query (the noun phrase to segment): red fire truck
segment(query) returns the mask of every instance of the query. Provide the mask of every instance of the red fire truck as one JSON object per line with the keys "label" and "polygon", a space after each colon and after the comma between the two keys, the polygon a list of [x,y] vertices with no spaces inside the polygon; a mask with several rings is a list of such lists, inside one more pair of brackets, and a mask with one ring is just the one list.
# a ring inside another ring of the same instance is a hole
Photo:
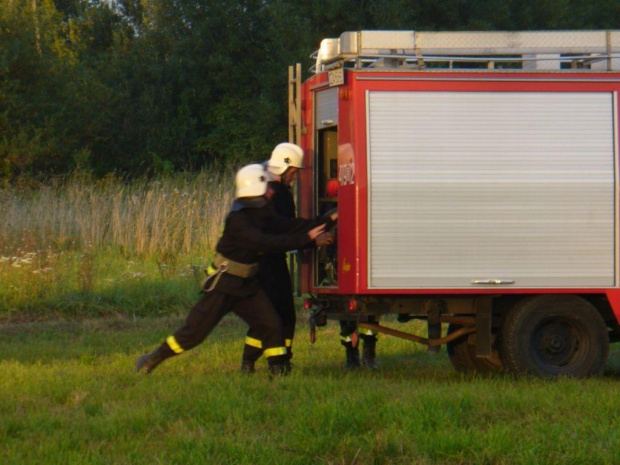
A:
{"label": "red fire truck", "polygon": [[[328,318],[358,321],[359,326],[426,344],[433,349],[445,343],[453,366],[460,371],[505,371],[519,375],[584,377],[599,373],[607,362],[609,343],[620,340],[618,113],[620,82],[620,31],[472,32],[363,31],[343,33],[339,38],[322,40],[310,78],[302,83],[300,66],[289,69],[289,138],[305,148],[307,167],[300,180],[299,214],[310,218],[337,206],[339,214],[335,245],[301,253],[299,272],[300,290],[311,295],[312,321],[320,325]],[[421,319],[428,321],[428,338],[376,323],[386,314],[398,314],[398,321]]]}

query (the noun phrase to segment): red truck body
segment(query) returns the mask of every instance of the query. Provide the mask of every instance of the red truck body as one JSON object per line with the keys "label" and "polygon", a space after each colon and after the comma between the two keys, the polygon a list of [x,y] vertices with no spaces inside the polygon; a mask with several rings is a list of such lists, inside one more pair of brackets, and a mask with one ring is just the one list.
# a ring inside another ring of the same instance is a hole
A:
{"label": "red truck body", "polygon": [[[604,339],[617,339],[620,319],[618,135],[620,72],[612,70],[620,59],[611,52],[583,55],[569,52],[555,43],[555,50],[539,49],[526,56],[556,63],[530,66],[520,48],[491,50],[462,46],[456,59],[453,49],[433,49],[435,60],[450,67],[429,67],[431,61],[418,46],[427,36],[412,34],[411,51],[397,54],[401,48],[384,45],[392,33],[371,32],[340,36],[338,50],[317,65],[316,73],[298,87],[295,122],[298,142],[305,151],[306,168],[300,179],[299,215],[309,218],[337,205],[339,214],[335,245],[328,250],[305,251],[299,268],[301,290],[311,294],[315,315],[354,320],[381,330],[376,317],[388,312],[429,320],[429,338],[416,338],[432,346],[445,342],[457,370],[482,370],[481,362],[496,357],[494,366],[521,374],[584,376],[600,370],[605,360],[577,362],[582,346],[591,338],[578,322],[571,322],[572,307],[589,307],[605,327]],[[504,330],[505,326],[541,313],[545,315],[530,335],[556,342],[523,348],[522,360],[507,354],[522,328]],[[450,323],[450,335],[463,330],[462,337],[441,336],[436,325]],[[606,44],[619,41],[617,32],[606,31]],[[353,54],[343,53],[350,41],[356,41]],[[473,361],[462,364],[463,352],[472,353]],[[555,353],[553,345],[574,346]],[[607,348],[590,358],[606,357]],[[520,63],[497,68],[512,59]],[[469,69],[455,69],[458,61]],[[552,316],[561,307],[561,319]],[[372,51],[365,61],[364,50]],[[546,39],[559,37],[550,32]],[[397,32],[399,39],[410,37]]]}

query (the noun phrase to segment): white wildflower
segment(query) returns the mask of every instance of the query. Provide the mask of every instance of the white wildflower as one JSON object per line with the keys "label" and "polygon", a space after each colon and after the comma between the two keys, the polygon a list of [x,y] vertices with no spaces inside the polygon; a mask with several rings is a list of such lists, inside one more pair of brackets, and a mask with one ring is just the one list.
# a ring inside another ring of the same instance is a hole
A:
{"label": "white wildflower", "polygon": [[128,274],[130,277],[136,279],[143,278],[147,276],[145,273],[137,272],[132,272]]}

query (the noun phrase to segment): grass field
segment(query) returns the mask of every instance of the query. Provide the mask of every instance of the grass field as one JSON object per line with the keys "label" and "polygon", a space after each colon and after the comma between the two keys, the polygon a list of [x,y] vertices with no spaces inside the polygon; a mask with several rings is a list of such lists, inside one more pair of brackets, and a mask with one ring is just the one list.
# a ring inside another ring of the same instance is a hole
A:
{"label": "grass field", "polygon": [[[436,356],[409,342],[383,336],[379,342],[380,371],[343,372],[343,349],[339,346],[337,325],[332,322],[319,330],[317,344],[309,344],[306,318],[301,315],[295,347],[295,371],[287,378],[269,380],[264,361],[256,375],[248,377],[237,372],[246,327],[233,316],[227,317],[206,342],[194,350],[165,362],[151,375],[139,376],[132,367],[137,356],[151,349],[183,322],[183,315],[152,318],[121,317],[93,320],[6,324],[0,325],[0,464],[378,464],[531,463],[612,464],[620,462],[620,434],[618,396],[620,377],[620,352],[614,347],[604,376],[586,380],[516,380],[507,376],[482,377],[464,376],[453,371],[444,351]],[[388,322],[392,326],[422,333],[420,324]]]}
{"label": "grass field", "polygon": [[[38,186],[0,186],[0,464],[405,464],[620,463],[620,433],[618,399],[620,376],[620,350],[613,348],[604,376],[586,380],[517,380],[507,376],[481,377],[460,375],[453,370],[445,352],[435,356],[412,343],[389,337],[379,339],[380,371],[343,372],[344,355],[334,322],[319,330],[317,344],[308,343],[307,316],[301,316],[295,345],[294,372],[287,378],[269,380],[264,361],[255,377],[242,376],[238,371],[246,327],[234,317],[226,318],[205,344],[164,364],[148,377],[134,373],[135,358],[152,349],[181,324],[190,305],[198,299],[197,290],[232,199],[232,176],[204,172],[194,175],[180,175],[161,180],[124,181],[114,178],[95,180],[79,175]],[[415,321],[405,324],[387,323],[401,330],[424,333]]]}

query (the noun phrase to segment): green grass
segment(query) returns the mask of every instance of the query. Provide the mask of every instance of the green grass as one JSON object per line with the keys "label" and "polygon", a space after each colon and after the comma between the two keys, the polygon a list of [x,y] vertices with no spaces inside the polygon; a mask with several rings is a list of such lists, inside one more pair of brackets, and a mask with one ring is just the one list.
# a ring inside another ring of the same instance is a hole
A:
{"label": "green grass", "polygon": [[[96,181],[79,176],[33,188],[0,187],[0,385],[0,464],[222,464],[541,463],[620,463],[620,433],[617,402],[620,373],[620,351],[614,348],[604,376],[587,380],[517,380],[507,376],[481,377],[460,375],[453,370],[444,352],[436,356],[407,341],[382,336],[378,348],[381,370],[347,373],[342,370],[344,356],[335,322],[320,328],[316,345],[309,344],[306,317],[301,317],[295,347],[295,370],[289,378],[269,380],[264,360],[255,377],[242,376],[238,371],[246,327],[234,317],[226,318],[205,344],[164,364],[149,376],[138,376],[132,366],[139,355],[151,350],[182,324],[189,306],[195,302],[203,267],[209,262],[231,199],[231,174],[203,173],[127,183],[115,178]],[[422,332],[414,321],[405,325],[392,322],[394,328]]]}
{"label": "green grass", "polygon": [[163,269],[153,259],[147,258],[126,259],[111,249],[98,251],[85,260],[83,252],[73,251],[53,254],[53,259],[39,257],[43,253],[31,254],[32,260],[20,263],[20,267],[15,267],[8,261],[0,264],[0,280],[3,284],[0,288],[0,321],[54,320],[60,318],[82,318],[115,315],[119,313],[147,316],[183,311],[196,300],[200,283],[204,276],[204,269],[211,258],[211,254],[203,256],[179,256],[174,272]]}
{"label": "green grass", "polygon": [[[0,396],[0,464],[220,464],[541,463],[620,463],[617,393],[620,376],[620,351],[614,348],[604,376],[587,380],[516,380],[508,376],[481,377],[456,374],[444,352],[436,356],[410,342],[383,336],[379,343],[380,371],[347,373],[342,370],[344,356],[335,322],[319,330],[317,344],[309,344],[306,317],[300,318],[295,347],[295,369],[289,378],[270,380],[263,360],[257,375],[248,378],[238,372],[246,327],[234,317],[226,318],[204,345],[165,363],[150,376],[137,376],[133,367],[136,357],[154,348],[182,323],[189,306],[198,299],[197,290],[231,200],[231,178],[202,173],[159,180],[126,183],[114,178],[98,181],[78,176],[34,189],[0,188]],[[395,328],[423,333],[420,323],[391,323]]]}
{"label": "green grass", "polygon": [[[620,463],[620,426],[618,422],[618,383],[620,379],[620,352],[614,348],[604,376],[587,380],[561,380],[550,382],[498,376],[490,377],[465,376],[454,372],[444,352],[433,356],[420,346],[391,337],[381,337],[378,348],[381,370],[347,373],[342,370],[344,356],[335,322],[320,330],[315,345],[308,342],[306,318],[301,316],[295,346],[295,370],[288,378],[269,380],[263,360],[255,377],[238,373],[245,327],[236,317],[227,317],[206,342],[194,350],[165,362],[150,376],[139,376],[132,370],[136,357],[152,348],[183,323],[184,314],[154,318],[118,317],[100,320],[35,322],[0,325],[0,464],[205,464],[251,464],[510,463]],[[419,323],[388,323],[394,327],[421,332]]]}

